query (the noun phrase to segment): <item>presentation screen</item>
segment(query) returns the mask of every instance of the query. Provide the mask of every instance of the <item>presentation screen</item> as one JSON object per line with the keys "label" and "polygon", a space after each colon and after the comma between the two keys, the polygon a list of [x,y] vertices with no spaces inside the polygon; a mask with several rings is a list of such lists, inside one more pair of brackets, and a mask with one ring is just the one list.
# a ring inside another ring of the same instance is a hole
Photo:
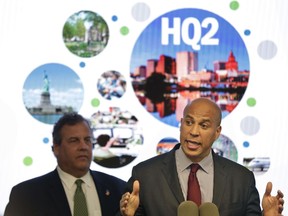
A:
{"label": "presentation screen", "polygon": [[131,174],[132,167],[142,161],[169,151],[179,142],[181,120],[184,107],[195,98],[204,97],[215,101],[222,110],[222,131],[220,137],[212,145],[214,152],[246,167],[254,173],[257,187],[262,198],[268,180],[273,182],[273,195],[279,188],[288,196],[288,161],[286,155],[288,151],[288,98],[285,88],[288,77],[288,30],[287,25],[288,15],[288,2],[284,0],[212,0],[192,1],[160,0],[124,1],[100,0],[72,1],[0,0],[0,39],[1,57],[0,102],[2,123],[0,161],[1,167],[0,190],[0,215],[4,213],[11,189],[15,184],[54,170],[57,164],[51,148],[53,124],[65,113],[76,112],[90,120],[94,138],[93,160],[90,168],[116,176],[127,181]]}

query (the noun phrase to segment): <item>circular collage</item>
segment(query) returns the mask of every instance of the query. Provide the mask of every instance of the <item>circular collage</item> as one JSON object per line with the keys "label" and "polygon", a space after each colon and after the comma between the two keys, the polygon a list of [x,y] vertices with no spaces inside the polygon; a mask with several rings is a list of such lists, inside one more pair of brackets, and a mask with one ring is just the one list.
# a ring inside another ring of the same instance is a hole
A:
{"label": "circular collage", "polygon": [[[115,105],[116,101],[121,104],[122,98],[127,92],[127,86],[131,86],[138,102],[151,117],[168,126],[179,128],[183,110],[186,104],[196,98],[203,97],[208,98],[216,102],[222,110],[223,119],[233,112],[241,102],[249,83],[250,71],[250,62],[248,52],[241,34],[224,18],[207,10],[191,8],[182,8],[165,13],[150,22],[138,37],[131,52],[130,71],[120,71],[116,70],[98,71],[91,76],[94,86],[95,97],[91,99],[91,105],[97,110],[93,113],[83,113],[92,123],[92,129],[95,140],[95,146],[93,152],[93,160],[96,164],[108,168],[117,168],[125,166],[132,162],[143,150],[144,141],[143,126],[136,114]],[[23,86],[23,103],[27,111],[34,119],[46,124],[53,125],[64,113],[75,112],[80,112],[81,108],[88,105],[83,103],[86,92],[86,86],[80,77],[82,72],[60,63],[44,63],[33,70],[26,79]],[[68,17],[59,33],[67,52],[79,58],[79,67],[85,70],[90,60],[96,59],[109,46],[110,32],[109,27],[110,20],[106,20],[97,12],[85,10],[80,10]],[[237,162],[238,158],[238,152],[235,143],[226,136],[222,135],[213,145],[214,152]],[[147,21],[150,15],[150,7],[142,2],[134,5],[131,12],[135,20],[139,22]],[[163,137],[155,146],[155,154],[162,154],[172,149],[179,142],[177,137]],[[255,170],[251,164],[255,158],[248,157],[243,159],[243,164],[251,170]],[[122,26],[119,33],[125,36],[129,34],[128,26]],[[243,131],[251,118],[241,121],[241,127]],[[117,23],[118,17],[114,14],[110,19]],[[258,50],[260,55],[265,43],[261,43]],[[111,106],[100,108],[103,101]],[[244,141],[243,147],[248,149],[249,143]],[[260,167],[260,171],[267,171],[269,165],[264,168]],[[250,31],[246,29],[244,35],[249,36]],[[144,11],[140,16],[137,11]],[[257,123],[257,119],[251,120]]]}

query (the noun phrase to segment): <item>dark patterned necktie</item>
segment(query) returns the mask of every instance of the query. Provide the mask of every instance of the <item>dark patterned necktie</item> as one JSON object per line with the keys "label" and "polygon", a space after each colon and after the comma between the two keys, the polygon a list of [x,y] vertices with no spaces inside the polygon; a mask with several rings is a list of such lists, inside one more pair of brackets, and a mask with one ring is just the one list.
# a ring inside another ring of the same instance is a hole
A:
{"label": "dark patterned necktie", "polygon": [[196,173],[200,167],[200,165],[198,164],[191,164],[190,168],[190,172],[188,182],[188,187],[187,200],[190,200],[194,202],[199,206],[200,206],[201,202],[201,193],[199,183],[197,178]]}
{"label": "dark patterned necktie", "polygon": [[83,180],[79,179],[78,178],[75,182],[75,183],[77,186],[74,196],[74,216],[88,216],[88,212],[86,200],[85,196],[83,192],[82,187]]}

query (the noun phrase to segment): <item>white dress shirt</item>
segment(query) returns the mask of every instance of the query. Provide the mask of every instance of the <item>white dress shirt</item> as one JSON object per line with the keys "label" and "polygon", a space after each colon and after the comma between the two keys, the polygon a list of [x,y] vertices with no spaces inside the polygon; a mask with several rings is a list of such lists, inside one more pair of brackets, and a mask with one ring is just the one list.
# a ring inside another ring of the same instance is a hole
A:
{"label": "white dress shirt", "polygon": [[[82,189],[86,197],[87,206],[88,208],[88,212],[89,216],[101,216],[101,208],[99,199],[95,184],[92,177],[88,171],[87,174],[80,178],[83,180],[82,187]],[[59,175],[66,194],[67,199],[69,204],[72,215],[73,215],[74,203],[74,195],[77,185],[76,187],[75,181],[79,178],[76,178],[73,176],[65,172],[58,166],[57,165],[57,170]]]}

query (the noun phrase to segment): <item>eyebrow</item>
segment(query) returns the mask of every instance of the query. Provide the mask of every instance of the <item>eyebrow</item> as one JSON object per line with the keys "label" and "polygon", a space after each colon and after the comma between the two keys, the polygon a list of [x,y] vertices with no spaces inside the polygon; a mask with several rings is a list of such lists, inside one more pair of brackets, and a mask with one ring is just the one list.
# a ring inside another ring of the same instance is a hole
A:
{"label": "eyebrow", "polygon": [[[68,140],[71,139],[81,139],[82,137],[76,136],[72,136],[67,138]],[[84,138],[82,139],[93,138],[92,136],[91,136],[87,136],[83,137]]]}
{"label": "eyebrow", "polygon": [[[210,118],[204,118],[203,120],[202,118],[200,122],[203,123],[207,123],[205,122],[211,123],[214,121]],[[186,115],[184,119],[195,119],[193,116],[187,115]]]}

